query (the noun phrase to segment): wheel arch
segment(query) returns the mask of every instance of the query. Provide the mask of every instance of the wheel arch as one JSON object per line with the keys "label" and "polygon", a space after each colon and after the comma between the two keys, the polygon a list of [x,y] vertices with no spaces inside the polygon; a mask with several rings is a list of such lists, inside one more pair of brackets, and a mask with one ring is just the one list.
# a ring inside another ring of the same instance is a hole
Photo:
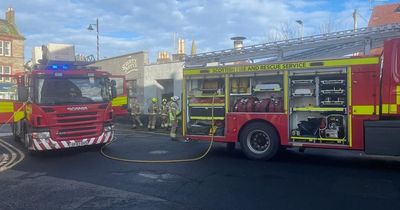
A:
{"label": "wheel arch", "polygon": [[238,142],[240,142],[240,138],[242,131],[243,133],[244,128],[250,125],[251,124],[259,122],[268,125],[272,128],[273,128],[276,133],[278,137],[279,145],[281,144],[281,137],[280,133],[276,127],[270,121],[263,119],[253,119],[249,121],[242,125],[237,135]]}

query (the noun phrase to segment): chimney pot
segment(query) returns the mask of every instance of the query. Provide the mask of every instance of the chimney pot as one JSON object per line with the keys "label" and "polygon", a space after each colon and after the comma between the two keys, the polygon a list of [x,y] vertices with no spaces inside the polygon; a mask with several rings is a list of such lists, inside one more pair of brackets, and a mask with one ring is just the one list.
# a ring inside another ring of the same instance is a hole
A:
{"label": "chimney pot", "polygon": [[243,40],[247,39],[246,38],[246,37],[239,36],[237,37],[232,37],[231,40],[233,40],[234,47],[236,50],[240,50],[243,46]]}
{"label": "chimney pot", "polygon": [[15,25],[15,13],[13,9],[14,8],[9,7],[6,12],[5,14],[6,18],[6,21],[11,24],[14,25]]}

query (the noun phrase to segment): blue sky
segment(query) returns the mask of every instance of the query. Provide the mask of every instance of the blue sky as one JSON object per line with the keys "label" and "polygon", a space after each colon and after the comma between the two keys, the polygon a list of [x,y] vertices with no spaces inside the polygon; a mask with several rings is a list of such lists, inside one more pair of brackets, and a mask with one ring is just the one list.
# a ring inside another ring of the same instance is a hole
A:
{"label": "blue sky", "polygon": [[[323,32],[349,29],[353,27],[352,11],[356,8],[360,15],[358,23],[359,27],[366,26],[371,12],[369,0],[340,0],[336,1],[316,0],[293,0],[289,1],[277,0],[167,0],[161,1],[149,0],[30,0],[0,0],[0,18],[4,18],[4,13],[9,6],[13,7],[16,12],[16,20],[19,31],[26,37],[25,48],[25,60],[30,59],[33,46],[38,46],[49,43],[66,43],[75,45],[77,53],[87,55],[96,54],[96,32],[87,30],[89,23],[94,23],[96,18],[99,18],[100,34],[100,58],[109,57],[139,51],[147,51],[153,61],[158,51],[165,51],[174,52],[174,33],[186,40],[186,52],[190,52],[190,44],[192,39],[196,40],[198,53],[221,49],[232,48],[232,42],[229,38],[233,36],[246,36],[245,45],[256,44],[277,40],[289,36],[289,38],[299,36],[299,25],[295,21],[299,19],[304,22],[304,35],[311,35]],[[399,2],[391,0],[372,1],[373,5]]]}

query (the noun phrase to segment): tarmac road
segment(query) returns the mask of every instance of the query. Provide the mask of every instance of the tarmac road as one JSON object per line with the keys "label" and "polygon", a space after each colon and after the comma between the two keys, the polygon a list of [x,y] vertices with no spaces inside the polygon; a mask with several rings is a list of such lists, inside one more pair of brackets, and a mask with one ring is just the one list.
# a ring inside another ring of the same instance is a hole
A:
{"label": "tarmac road", "polygon": [[[241,153],[239,148],[232,152],[226,152],[224,144],[216,144],[204,160],[189,163],[157,164],[135,164],[115,161],[103,158],[96,147],[53,152],[34,156],[26,155],[25,159],[10,169],[0,172],[0,209],[174,209],[353,209],[400,209],[400,158],[378,157],[365,156],[358,153],[329,150],[306,150],[305,154],[292,150],[285,151],[272,161],[249,161]],[[202,153],[208,147],[208,142],[171,142],[167,136],[156,134],[134,133],[130,130],[119,130],[117,136],[118,140],[104,150],[108,154],[135,159],[169,159],[194,157]],[[2,136],[1,140],[11,144],[25,152],[21,145],[13,141],[10,136]]]}

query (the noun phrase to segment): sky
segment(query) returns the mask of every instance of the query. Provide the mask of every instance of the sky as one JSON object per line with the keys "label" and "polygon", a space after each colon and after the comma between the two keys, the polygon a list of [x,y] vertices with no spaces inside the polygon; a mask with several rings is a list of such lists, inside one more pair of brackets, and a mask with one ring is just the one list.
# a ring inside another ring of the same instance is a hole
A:
{"label": "sky", "polygon": [[[367,25],[371,12],[370,8],[371,4],[369,0],[290,0],[286,1],[280,0],[158,0],[25,0],[0,0],[0,18],[5,19],[5,12],[8,7],[13,7],[16,13],[16,22],[18,29],[25,37],[25,61],[31,58],[32,47],[50,43],[63,43],[75,45],[76,54],[96,55],[96,32],[87,30],[89,24],[94,23],[99,19],[100,44],[100,58],[106,58],[144,50],[149,53],[150,58],[154,63],[158,51],[167,51],[175,54],[174,36],[185,38],[186,52],[190,53],[191,41],[195,40],[197,48],[197,53],[232,48],[233,44],[230,38],[234,36],[246,36],[245,45],[259,44],[286,38],[297,38],[300,34],[300,26],[295,20],[302,20],[304,28],[304,36],[354,28],[352,14],[355,8],[358,12],[358,26],[363,28]],[[372,0],[372,6],[400,2],[392,0]]]}

